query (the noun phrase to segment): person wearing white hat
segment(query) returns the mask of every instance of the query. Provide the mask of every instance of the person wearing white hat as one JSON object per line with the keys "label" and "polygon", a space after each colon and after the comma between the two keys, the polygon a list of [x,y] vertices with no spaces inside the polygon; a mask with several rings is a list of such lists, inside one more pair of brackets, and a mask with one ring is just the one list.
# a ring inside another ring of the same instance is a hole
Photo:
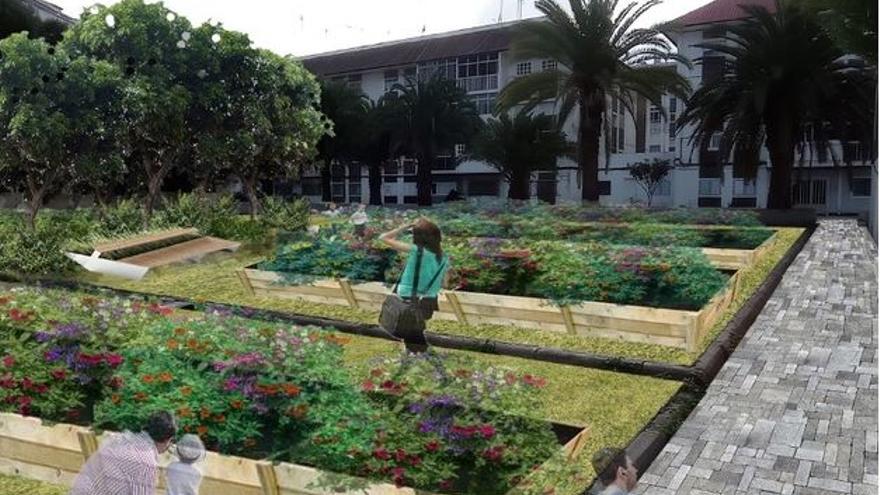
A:
{"label": "person wearing white hat", "polygon": [[170,464],[167,469],[167,495],[198,495],[202,477],[202,473],[196,464],[204,459],[206,455],[204,444],[197,435],[185,434],[177,443],[175,453],[178,460]]}

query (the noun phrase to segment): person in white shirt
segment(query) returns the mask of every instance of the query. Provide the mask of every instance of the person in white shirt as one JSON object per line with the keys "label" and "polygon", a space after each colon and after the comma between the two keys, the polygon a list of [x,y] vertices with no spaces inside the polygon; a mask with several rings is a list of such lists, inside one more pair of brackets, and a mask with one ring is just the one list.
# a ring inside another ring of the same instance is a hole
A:
{"label": "person in white shirt", "polygon": [[354,226],[354,230],[355,234],[359,237],[363,237],[369,218],[367,213],[365,204],[359,204],[357,210],[351,215],[350,220]]}
{"label": "person in white shirt", "polygon": [[201,471],[196,464],[204,459],[206,454],[205,448],[200,438],[196,435],[188,434],[183,436],[177,444],[176,453],[178,460],[169,465],[166,471],[167,485],[166,495],[198,495],[202,476]]}

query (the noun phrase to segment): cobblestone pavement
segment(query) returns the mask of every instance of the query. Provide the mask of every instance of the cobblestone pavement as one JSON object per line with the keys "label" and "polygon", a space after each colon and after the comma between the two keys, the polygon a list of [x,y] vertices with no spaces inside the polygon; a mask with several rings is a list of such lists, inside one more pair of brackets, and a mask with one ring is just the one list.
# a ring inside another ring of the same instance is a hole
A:
{"label": "cobblestone pavement", "polygon": [[877,250],[867,231],[853,220],[823,220],[789,270],[770,300],[696,408],[640,480],[636,493],[656,495],[679,494],[849,494],[872,495],[877,493],[878,454],[877,393],[878,376],[877,343]]}

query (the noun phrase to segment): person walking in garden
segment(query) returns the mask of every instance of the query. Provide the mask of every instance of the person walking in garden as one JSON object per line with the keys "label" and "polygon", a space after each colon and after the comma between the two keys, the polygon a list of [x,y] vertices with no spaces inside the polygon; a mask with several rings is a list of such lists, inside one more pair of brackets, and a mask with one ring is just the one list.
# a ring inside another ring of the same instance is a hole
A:
{"label": "person walking in garden", "polygon": [[141,433],[125,432],[112,438],[102,445],[87,461],[74,481],[70,495],[155,495],[159,470],[158,455],[167,451],[177,431],[176,423],[171,413],[163,411],[150,415]]}
{"label": "person walking in garden", "polygon": [[635,489],[638,477],[638,472],[632,461],[623,449],[617,448],[603,455],[607,460],[605,466],[599,473],[599,480],[605,487],[600,495],[628,495]]}
{"label": "person walking in garden", "polygon": [[[438,294],[445,282],[449,267],[449,259],[444,254],[441,246],[442,238],[441,230],[437,225],[425,218],[421,218],[413,223],[399,227],[381,235],[379,239],[393,249],[407,256],[405,267],[395,292],[402,300],[415,306],[419,311],[423,321],[419,328],[408,328],[386,329],[403,339],[407,350],[411,352],[423,352],[427,350],[427,342],[424,336],[424,322],[430,319],[434,312],[438,309]],[[396,239],[400,234],[411,229],[412,233],[412,244]]]}

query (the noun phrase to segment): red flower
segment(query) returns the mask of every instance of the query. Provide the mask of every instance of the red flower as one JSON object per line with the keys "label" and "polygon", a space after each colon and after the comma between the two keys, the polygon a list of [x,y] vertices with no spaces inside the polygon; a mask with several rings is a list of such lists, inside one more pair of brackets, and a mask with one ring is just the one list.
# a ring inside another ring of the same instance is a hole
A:
{"label": "red flower", "polygon": [[0,379],[0,388],[4,388],[9,389],[16,387],[16,382],[10,374],[4,374]]}
{"label": "red flower", "polygon": [[150,384],[154,382],[154,378],[152,375],[146,374],[148,375],[144,375],[141,379],[145,384]]}
{"label": "red flower", "polygon": [[415,467],[419,466],[422,462],[422,460],[420,456],[416,455],[410,455],[408,459],[408,461],[411,465]]}
{"label": "red flower", "polygon": [[148,307],[148,311],[158,315],[167,316],[173,313],[173,309],[165,307],[155,303],[151,303]]}
{"label": "red flower", "polygon": [[546,384],[546,380],[540,377],[536,377],[529,374],[523,375],[523,382],[529,385],[538,388],[543,388]]}
{"label": "red flower", "polygon": [[378,448],[373,451],[373,457],[380,460],[389,460],[391,457],[390,453],[384,448]]}
{"label": "red flower", "polygon": [[432,453],[436,452],[440,449],[440,445],[438,441],[436,440],[432,440],[424,445],[425,450],[430,453]]}
{"label": "red flower", "polygon": [[51,375],[54,379],[59,380],[64,380],[66,377],[66,370],[62,369],[56,369],[51,372]]}
{"label": "red flower", "polygon": [[16,361],[14,357],[10,355],[6,355],[2,360],[3,365],[7,368],[11,368],[15,365]]}
{"label": "red flower", "polygon": [[393,476],[392,478],[395,484],[398,488],[405,485],[405,469],[401,467],[396,467],[391,470]]}
{"label": "red flower", "polygon": [[496,446],[485,450],[482,454],[482,457],[492,462],[499,462],[502,458],[504,450],[504,446]]}
{"label": "red flower", "polygon": [[9,317],[14,321],[24,321],[29,319],[35,314],[31,311],[22,311],[16,308],[12,308],[8,312]]}
{"label": "red flower", "polygon": [[111,368],[115,368],[122,364],[123,360],[122,356],[118,354],[104,354],[104,360]]}
{"label": "red flower", "polygon": [[495,427],[489,424],[485,424],[480,427],[480,432],[485,439],[490,439],[495,436],[496,432]]}
{"label": "red flower", "polygon": [[282,387],[284,390],[285,394],[291,397],[298,395],[301,391],[300,387],[297,386],[293,384],[283,384]]}
{"label": "red flower", "polygon": [[42,383],[41,383],[34,386],[34,390],[38,393],[40,394],[44,394],[48,392],[49,388],[46,384]]}
{"label": "red flower", "polygon": [[446,479],[441,481],[440,481],[438,485],[440,489],[445,490],[450,490],[452,489],[454,485],[453,486],[454,481],[450,479]]}
{"label": "red flower", "polygon": [[171,382],[173,380],[173,376],[168,372],[163,372],[158,375],[158,379],[162,382],[165,383]]}
{"label": "red flower", "polygon": [[26,377],[26,378],[22,379],[21,384],[21,388],[22,390],[27,391],[31,390],[33,383],[30,379]]}
{"label": "red flower", "polygon": [[395,453],[395,460],[399,463],[404,462],[407,458],[407,454],[405,450],[403,449],[398,448]]}
{"label": "red flower", "polygon": [[367,391],[371,391],[375,390],[375,385],[369,380],[364,380],[362,383],[362,390]]}
{"label": "red flower", "polygon": [[102,363],[104,359],[101,354],[93,355],[82,353],[76,358],[79,362],[88,366],[96,366]]}

